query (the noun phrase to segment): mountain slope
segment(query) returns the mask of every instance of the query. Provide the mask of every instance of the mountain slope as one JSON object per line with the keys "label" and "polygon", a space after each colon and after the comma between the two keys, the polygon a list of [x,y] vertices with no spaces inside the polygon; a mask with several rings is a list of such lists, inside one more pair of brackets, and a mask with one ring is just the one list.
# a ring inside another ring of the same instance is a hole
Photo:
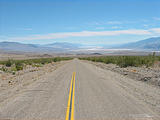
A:
{"label": "mountain slope", "polygon": [[152,38],[151,38],[143,40],[136,42],[126,44],[118,46],[118,48],[122,48],[133,49],[141,49],[144,50],[144,49],[148,50],[146,49],[151,50],[160,50],[160,37],[154,37]]}
{"label": "mountain slope", "polygon": [[[84,50],[90,48],[94,48],[94,49],[98,46],[93,46],[91,47],[80,44],[69,43],[65,42],[58,42],[50,44],[43,45],[29,44],[24,44],[16,42],[0,42],[0,50],[3,51],[7,51],[24,52],[46,52],[44,53],[53,52],[69,52],[73,50],[83,49]],[[114,45],[114,48],[113,46],[109,47],[113,49],[117,48],[120,49],[125,49],[142,50],[160,50],[160,37],[153,37],[155,38],[151,38],[143,40],[136,42],[120,45]],[[103,45],[102,48],[106,49],[109,48],[104,46],[106,45]]]}
{"label": "mountain slope", "polygon": [[67,52],[67,50],[72,50],[77,49],[82,45],[78,44],[74,44],[65,42],[59,43],[58,42],[56,43],[44,45],[27,44],[24,44],[16,42],[0,42],[0,50],[7,51],[25,52]]}
{"label": "mountain slope", "polygon": [[24,52],[53,52],[62,51],[62,49],[57,49],[43,46],[39,45],[31,44],[24,44],[16,42],[0,42],[0,50],[9,51]]}
{"label": "mountain slope", "polygon": [[24,51],[22,50],[26,51],[24,50],[29,50],[30,52],[31,48],[33,51],[33,49],[37,49],[38,47],[38,46],[31,44],[23,44],[16,42],[0,42],[0,49],[7,50],[12,50],[16,51],[20,50]]}

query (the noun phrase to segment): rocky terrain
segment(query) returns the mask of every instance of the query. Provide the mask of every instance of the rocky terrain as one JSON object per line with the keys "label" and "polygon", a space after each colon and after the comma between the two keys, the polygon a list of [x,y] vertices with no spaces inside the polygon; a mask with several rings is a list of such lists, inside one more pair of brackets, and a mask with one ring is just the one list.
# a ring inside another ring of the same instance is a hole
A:
{"label": "rocky terrain", "polygon": [[0,70],[0,103],[16,94],[16,92],[18,92],[20,91],[32,83],[40,79],[42,79],[48,74],[52,72],[62,65],[68,62],[66,61],[61,61],[59,62],[54,62],[47,64],[46,64],[41,67],[39,67],[28,65],[22,70],[18,71],[14,74],[8,72],[4,72]]}
{"label": "rocky terrain", "polygon": [[116,78],[116,80],[123,89],[137,98],[141,101],[143,101],[151,107],[151,108],[159,113],[160,113],[160,75],[160,67],[158,66],[148,67],[150,68],[142,67],[132,67],[122,68],[114,64],[107,64],[99,62],[94,62],[85,60],[84,62],[86,62],[97,67],[96,69],[102,69],[112,73],[115,73],[115,76],[111,76],[114,77],[109,79],[113,80],[111,79]]}
{"label": "rocky terrain", "polygon": [[[65,119],[68,97],[68,91],[70,87],[70,83],[72,76],[73,71],[76,71],[75,94],[75,109],[76,119],[82,119],[89,118],[94,119],[96,116],[96,119],[101,118],[107,119],[108,118],[123,118],[127,120],[142,120],[152,119],[159,120],[160,106],[160,88],[150,84],[130,78],[129,73],[119,73],[115,71],[112,71],[112,69],[124,70],[125,69],[130,70],[134,70],[135,73],[138,68],[136,70],[132,68],[120,68],[111,64],[96,63],[82,60],[74,59],[70,61],[59,62],[46,64],[41,67],[36,67],[26,66],[23,70],[17,71],[15,75],[13,75],[10,73],[1,73],[4,75],[2,80],[3,86],[1,86],[0,99],[0,118],[11,119],[11,118],[18,119],[57,119]],[[15,77],[12,79],[10,78]]]}
{"label": "rocky terrain", "polygon": [[114,64],[106,64],[98,62],[95,62],[87,61],[95,65],[104,69],[111,70],[111,71],[119,73],[127,77],[140,81],[142,81],[155,86],[158,87],[160,87],[160,64],[159,62],[154,65],[155,66],[149,67],[144,67],[146,66],[140,67],[130,67],[122,68]]}

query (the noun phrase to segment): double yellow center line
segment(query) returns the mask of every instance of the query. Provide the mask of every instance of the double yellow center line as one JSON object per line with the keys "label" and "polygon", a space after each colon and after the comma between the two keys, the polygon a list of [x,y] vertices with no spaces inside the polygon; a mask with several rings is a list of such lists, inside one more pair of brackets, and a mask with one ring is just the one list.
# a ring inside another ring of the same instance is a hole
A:
{"label": "double yellow center line", "polygon": [[77,73],[73,72],[72,77],[72,78],[70,86],[69,96],[67,108],[66,115],[66,119],[64,120],[74,120],[74,93],[75,89],[74,91],[75,87],[75,74]]}

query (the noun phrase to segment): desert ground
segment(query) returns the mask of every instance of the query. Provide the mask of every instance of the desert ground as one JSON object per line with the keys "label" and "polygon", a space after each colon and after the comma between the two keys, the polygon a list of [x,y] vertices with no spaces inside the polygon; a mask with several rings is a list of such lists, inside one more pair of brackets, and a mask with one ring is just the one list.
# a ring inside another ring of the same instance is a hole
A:
{"label": "desert ground", "polygon": [[120,68],[114,65],[87,61],[85,60],[78,60],[76,57],[75,59],[66,61],[54,62],[46,64],[41,67],[35,67],[28,65],[22,71],[18,71],[14,74],[0,71],[0,84],[1,82],[0,91],[0,118],[3,119],[65,119],[66,115],[68,99],[72,78],[73,80],[73,74],[75,71],[75,81],[73,85],[75,84],[74,90],[74,94],[72,100],[74,96],[74,110],[73,114],[75,119],[113,119],[118,120],[122,119],[145,120],[158,120],[160,115],[160,97],[159,78],[160,80],[159,72],[159,68],[151,69],[136,68],[132,67],[124,68]]}

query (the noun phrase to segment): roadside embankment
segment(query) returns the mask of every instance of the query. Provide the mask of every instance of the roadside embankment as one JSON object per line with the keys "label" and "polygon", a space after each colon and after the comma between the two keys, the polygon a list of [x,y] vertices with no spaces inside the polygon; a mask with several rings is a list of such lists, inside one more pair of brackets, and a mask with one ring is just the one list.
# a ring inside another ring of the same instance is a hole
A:
{"label": "roadside embankment", "polygon": [[13,95],[17,92],[29,85],[36,81],[40,79],[43,79],[46,75],[51,73],[59,67],[69,62],[70,61],[62,61],[65,60],[71,60],[68,58],[62,59],[62,58],[58,60],[58,58],[54,59],[52,60],[54,61],[50,61],[50,57],[49,59],[42,59],[22,60],[18,60],[14,61],[12,60],[4,61],[3,64],[0,65],[0,102],[2,102]]}

